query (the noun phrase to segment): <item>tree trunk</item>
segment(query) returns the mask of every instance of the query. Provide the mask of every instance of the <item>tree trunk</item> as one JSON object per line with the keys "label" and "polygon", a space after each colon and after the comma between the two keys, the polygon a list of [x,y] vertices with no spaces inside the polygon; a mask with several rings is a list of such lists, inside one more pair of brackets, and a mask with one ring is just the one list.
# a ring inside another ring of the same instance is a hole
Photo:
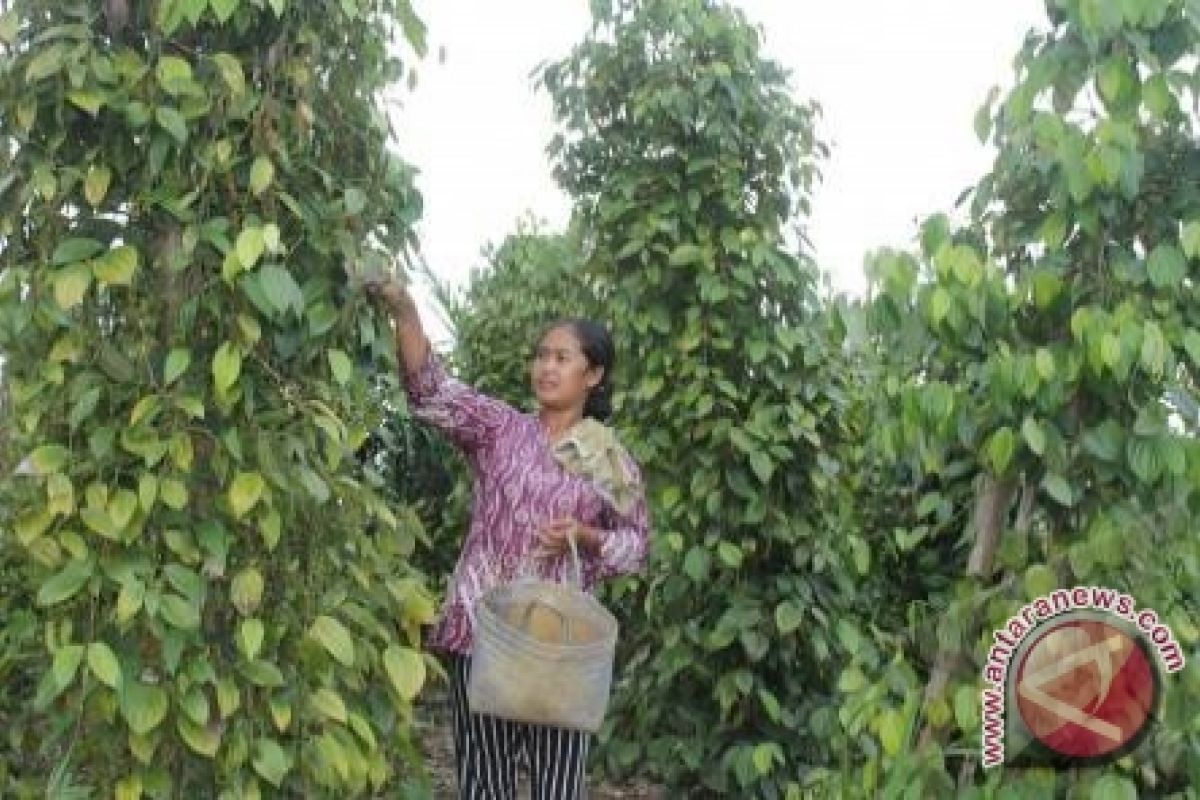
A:
{"label": "tree trunk", "polygon": [[[1016,480],[1011,478],[1000,479],[988,473],[983,479],[976,496],[974,519],[975,541],[970,554],[966,572],[968,576],[985,579],[990,576],[994,563],[996,550],[1004,527],[1007,511],[1018,486]],[[924,694],[924,702],[928,704],[945,693],[947,684],[962,660],[962,653],[956,648],[941,648],[936,657]],[[927,724],[923,727],[919,740],[919,747],[926,747],[935,735],[934,726]],[[1032,495],[1026,488],[1026,494]]]}

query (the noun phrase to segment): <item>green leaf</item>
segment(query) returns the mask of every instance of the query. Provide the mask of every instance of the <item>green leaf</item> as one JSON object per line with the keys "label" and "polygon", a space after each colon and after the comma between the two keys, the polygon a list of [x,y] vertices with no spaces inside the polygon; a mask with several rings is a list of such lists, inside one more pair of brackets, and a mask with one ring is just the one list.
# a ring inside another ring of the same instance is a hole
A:
{"label": "green leaf", "polygon": [[234,96],[239,96],[245,92],[246,84],[241,64],[236,57],[227,53],[217,53],[210,57],[217,66],[222,78]]}
{"label": "green leaf", "polygon": [[187,505],[188,497],[186,486],[179,480],[172,478],[164,478],[160,480],[159,494],[164,504],[175,510],[181,510]]}
{"label": "green leaf", "polygon": [[138,479],[138,505],[142,506],[142,510],[147,513],[154,509],[154,504],[158,497],[158,478],[147,473]]}
{"label": "green leaf", "polygon": [[264,779],[277,788],[281,787],[284,779],[292,767],[291,760],[285,751],[273,739],[262,737],[256,742],[256,751],[253,763],[254,770]]}
{"label": "green leaf", "polygon": [[209,0],[209,4],[219,20],[222,24],[227,23],[240,4],[241,0]]}
{"label": "green leaf", "polygon": [[755,474],[761,482],[765,484],[769,483],[774,471],[774,465],[768,455],[761,451],[756,451],[749,454],[749,459],[750,465]]}
{"label": "green leaf", "polygon": [[139,681],[126,681],[121,692],[120,707],[122,715],[133,732],[140,735],[146,735],[153,731],[165,718],[169,707],[169,699],[166,693],[160,686],[143,683]]}
{"label": "green leaf", "polygon": [[1047,473],[1042,482],[1042,486],[1052,498],[1056,500],[1060,505],[1067,506],[1073,505],[1074,501],[1072,489],[1069,482],[1062,475],[1055,473]]}
{"label": "green leaf", "polygon": [[358,215],[366,206],[366,196],[361,190],[354,186],[346,188],[344,201],[346,214],[350,216]]}
{"label": "green leaf", "polygon": [[331,372],[335,381],[339,385],[344,386],[350,381],[353,371],[353,365],[348,355],[343,351],[339,349],[328,349],[327,355],[330,366]]}
{"label": "green leaf", "polygon": [[774,763],[776,747],[771,744],[764,743],[756,746],[753,751],[752,756],[752,761],[758,774],[764,776],[770,774]]}
{"label": "green leaf", "polygon": [[156,108],[155,118],[159,125],[170,134],[181,145],[186,142],[188,135],[187,125],[183,116],[175,108],[163,106]]}
{"label": "green leaf", "polygon": [[53,265],[60,266],[89,259],[104,250],[104,245],[95,239],[87,238],[69,238],[60,243],[55,249],[52,255]]}
{"label": "green leaf", "polygon": [[160,57],[156,70],[156,77],[161,87],[169,94],[178,94],[190,84],[193,78],[192,69],[188,62],[176,56],[167,55]]}
{"label": "green leaf", "polygon": [[349,632],[338,620],[326,615],[321,615],[316,618],[308,633],[314,639],[318,642],[337,660],[345,666],[353,666],[355,657],[354,645]]}
{"label": "green leaf", "polygon": [[237,642],[238,648],[247,659],[252,661],[258,657],[264,638],[264,626],[261,620],[252,617],[242,621],[239,626]]}
{"label": "green leaf", "polygon": [[236,382],[240,373],[242,357],[239,349],[232,342],[225,342],[218,349],[213,359],[211,368],[215,386],[219,394],[226,394]]}
{"label": "green leaf", "polygon": [[107,285],[129,285],[138,267],[139,260],[138,252],[133,246],[123,245],[113,249],[94,262],[93,270],[97,280]]}
{"label": "green leaf", "polygon": [[1200,257],[1200,219],[1189,221],[1183,226],[1180,239],[1180,244],[1183,252],[1187,258],[1192,259]]}
{"label": "green leaf", "polygon": [[[274,177],[274,166],[270,159],[263,156],[258,156],[251,167],[250,176],[250,188],[253,195],[257,196],[262,194],[270,185]],[[243,263],[249,264],[243,258]],[[239,258],[241,253],[239,248]]]}
{"label": "green leaf", "polygon": [[777,606],[775,610],[775,618],[780,634],[785,636],[796,630],[802,624],[803,618],[803,611],[789,601],[785,601]]}
{"label": "green leaf", "polygon": [[980,696],[978,688],[972,684],[960,685],[955,692],[953,702],[955,720],[960,730],[966,733],[974,732],[979,724]]}
{"label": "green leaf", "polygon": [[101,108],[107,100],[106,95],[100,92],[89,89],[76,89],[68,92],[68,100],[74,105],[87,113],[93,117],[97,116]]}
{"label": "green leaf", "polygon": [[0,41],[10,46],[15,42],[20,29],[20,17],[15,9],[11,9],[0,15]]}
{"label": "green leaf", "polygon": [[413,649],[390,644],[383,653],[383,665],[393,687],[399,696],[407,702],[411,702],[416,698],[425,682],[426,672],[424,661],[420,654]]}
{"label": "green leaf", "polygon": [[1034,453],[1039,456],[1043,455],[1046,443],[1046,437],[1044,432],[1036,420],[1031,417],[1026,417],[1022,426],[1022,435],[1030,449]]}
{"label": "green leaf", "polygon": [[285,681],[284,676],[277,666],[270,662],[262,660],[256,660],[240,665],[239,669],[255,685],[267,687],[278,687],[284,685]]}
{"label": "green leaf", "polygon": [[312,706],[319,714],[343,724],[347,722],[347,712],[344,702],[339,694],[329,688],[323,687],[314,692],[309,699]]}
{"label": "green leaf", "polygon": [[743,552],[741,548],[731,542],[723,541],[718,546],[718,557],[728,566],[735,569],[741,565],[743,558]]}
{"label": "green leaf", "polygon": [[698,262],[702,260],[703,252],[699,246],[692,244],[683,244],[676,247],[669,256],[668,262],[670,266],[679,266]]}
{"label": "green leaf", "polygon": [[120,539],[120,531],[106,510],[94,508],[85,508],[79,511],[80,519],[88,529],[105,538],[114,541]]}
{"label": "green leaf", "polygon": [[112,649],[105,642],[93,642],[88,646],[87,653],[88,666],[97,679],[114,690],[119,687],[121,676],[120,666]]}
{"label": "green leaf", "polygon": [[169,353],[165,362],[163,374],[163,381],[165,385],[170,385],[186,372],[191,362],[191,351],[186,348],[174,348]]}
{"label": "green leaf", "polygon": [[1114,774],[1106,774],[1100,776],[1092,786],[1089,796],[1089,800],[1137,800],[1138,796],[1137,786],[1128,778]]}
{"label": "green leaf", "polygon": [[264,581],[260,572],[255,567],[247,567],[239,572],[232,582],[231,587],[231,600],[241,614],[248,617],[252,615],[259,607],[264,589]]}
{"label": "green leaf", "polygon": [[894,757],[899,754],[903,746],[906,733],[906,725],[904,715],[898,710],[892,709],[883,713],[879,719],[879,738],[885,752],[888,756]]}
{"label": "green leaf", "polygon": [[182,630],[196,630],[200,624],[200,616],[199,611],[188,599],[173,593],[167,593],[161,599],[159,605],[160,615],[173,626]]}
{"label": "green leaf", "polygon": [[25,78],[27,82],[32,83],[42,80],[60,71],[64,65],[66,58],[66,49],[60,44],[56,44],[43,48],[37,48],[37,53],[30,62],[26,70]]}
{"label": "green leaf", "polygon": [[1024,572],[1023,581],[1027,599],[1029,600],[1048,595],[1059,587],[1059,579],[1054,570],[1045,564],[1033,564]]}
{"label": "green leaf", "polygon": [[64,645],[55,651],[51,669],[55,684],[60,690],[67,688],[73,681],[84,656],[85,648],[81,645]]}
{"label": "green leaf", "polygon": [[1200,331],[1194,328],[1188,328],[1184,334],[1182,340],[1183,346],[1192,362],[1196,367],[1200,368]]}
{"label": "green leaf", "polygon": [[1147,261],[1147,271],[1152,283],[1158,288],[1175,288],[1181,283],[1186,275],[1186,262],[1180,250],[1172,245],[1160,244],[1150,254]]}
{"label": "green leaf", "polygon": [[711,562],[711,556],[703,546],[694,546],[689,551],[683,562],[683,572],[697,584],[704,584],[707,579]]}
{"label": "green leaf", "polygon": [[60,471],[67,463],[70,453],[66,448],[60,445],[43,445],[32,451],[26,458],[24,462],[34,475],[43,476]]}
{"label": "green leaf", "polygon": [[257,505],[266,483],[258,472],[239,472],[228,489],[228,498],[234,517],[240,519]]}
{"label": "green leaf", "polygon": [[1004,474],[1011,462],[1016,446],[1016,440],[1015,435],[1011,428],[1004,426],[993,433],[989,440],[987,447],[987,452],[993,472],[998,475]]}
{"label": "green leaf", "polygon": [[106,195],[111,182],[112,172],[107,166],[93,164],[89,169],[84,183],[85,198],[92,207],[98,207]]}
{"label": "green leaf", "polygon": [[49,606],[68,600],[81,590],[94,573],[94,566],[91,560],[72,560],[60,571],[46,581],[39,589],[37,596],[37,605],[42,606]]}
{"label": "green leaf", "polygon": [[199,724],[181,715],[176,718],[176,727],[180,737],[189,748],[198,754],[211,758],[215,757],[220,746],[221,736],[221,726],[217,725]]}
{"label": "green leaf", "polygon": [[290,273],[286,269],[272,265],[263,268],[260,272],[260,285],[268,300],[279,313],[284,313],[290,309],[298,315],[303,313],[304,305],[303,295],[298,285]]}

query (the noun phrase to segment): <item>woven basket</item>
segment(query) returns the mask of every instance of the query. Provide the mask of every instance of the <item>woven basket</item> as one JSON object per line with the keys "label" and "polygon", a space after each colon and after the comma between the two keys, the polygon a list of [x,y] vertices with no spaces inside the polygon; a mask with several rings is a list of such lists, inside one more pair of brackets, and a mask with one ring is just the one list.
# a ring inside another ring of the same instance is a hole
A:
{"label": "woven basket", "polygon": [[529,723],[597,732],[603,719],[609,699],[618,626],[616,619],[597,600],[583,591],[579,555],[572,537],[570,541],[576,586],[527,577],[491,589],[477,602],[475,614],[475,637],[467,699],[473,712]]}

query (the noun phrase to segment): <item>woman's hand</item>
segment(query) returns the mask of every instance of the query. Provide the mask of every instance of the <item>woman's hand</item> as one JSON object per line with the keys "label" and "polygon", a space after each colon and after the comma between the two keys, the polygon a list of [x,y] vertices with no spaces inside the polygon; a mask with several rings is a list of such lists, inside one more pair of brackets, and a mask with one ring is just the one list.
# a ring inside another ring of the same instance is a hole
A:
{"label": "woman's hand", "polygon": [[415,305],[405,285],[400,282],[391,274],[382,274],[364,279],[363,284],[368,294],[381,302],[393,318],[399,320]]}
{"label": "woman's hand", "polygon": [[405,284],[388,272],[363,278],[362,284],[367,293],[382,304],[390,316],[402,369],[409,374],[415,374],[425,362],[429,349],[429,342],[423,330],[416,305]]}
{"label": "woman's hand", "polygon": [[580,523],[572,517],[561,517],[542,524],[537,531],[538,553],[545,557],[561,556],[569,551],[569,537],[573,534],[579,549],[588,552],[596,552],[599,548],[599,535],[596,529]]}

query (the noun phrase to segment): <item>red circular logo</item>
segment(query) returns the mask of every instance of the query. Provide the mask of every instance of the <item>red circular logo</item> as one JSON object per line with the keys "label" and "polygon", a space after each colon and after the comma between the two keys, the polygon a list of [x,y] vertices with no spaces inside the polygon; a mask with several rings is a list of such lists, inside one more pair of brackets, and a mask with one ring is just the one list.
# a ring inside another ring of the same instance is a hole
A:
{"label": "red circular logo", "polygon": [[1118,756],[1126,745],[1131,745],[1150,722],[1157,701],[1158,687],[1152,663],[1139,639],[1115,625],[1092,619],[1063,620],[1052,624],[1030,645],[1019,665],[1015,690],[1019,715],[1031,734],[1046,747],[1063,756],[1090,759]]}

